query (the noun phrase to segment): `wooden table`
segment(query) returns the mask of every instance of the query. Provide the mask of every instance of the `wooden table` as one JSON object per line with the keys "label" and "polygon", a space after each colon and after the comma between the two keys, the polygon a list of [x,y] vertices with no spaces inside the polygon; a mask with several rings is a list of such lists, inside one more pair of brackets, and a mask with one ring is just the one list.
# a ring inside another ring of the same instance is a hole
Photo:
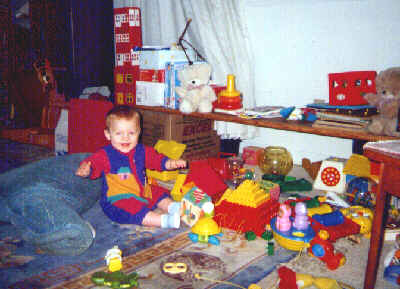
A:
{"label": "wooden table", "polygon": [[[217,121],[223,121],[237,123],[254,126],[261,127],[298,132],[303,133],[325,136],[335,137],[347,139],[369,141],[389,140],[398,138],[394,137],[371,134],[365,131],[355,130],[348,130],[331,127],[322,128],[318,127],[312,127],[312,123],[305,121],[287,120],[283,118],[258,118],[254,119],[248,118],[242,118],[238,116],[224,113],[203,113],[196,112],[189,114],[190,116],[205,119],[209,119]],[[172,114],[182,114],[179,110],[160,107],[146,106],[136,105],[136,107],[140,109],[167,113]]]}
{"label": "wooden table", "polygon": [[[364,279],[364,289],[373,289],[375,285],[379,262],[382,244],[384,237],[384,229],[386,212],[388,208],[388,203],[390,195],[400,197],[400,141],[367,143],[364,147],[364,155],[366,156],[372,161],[380,163],[379,181],[377,186],[375,214],[373,220],[367,266]],[[389,149],[387,144],[392,144]]]}

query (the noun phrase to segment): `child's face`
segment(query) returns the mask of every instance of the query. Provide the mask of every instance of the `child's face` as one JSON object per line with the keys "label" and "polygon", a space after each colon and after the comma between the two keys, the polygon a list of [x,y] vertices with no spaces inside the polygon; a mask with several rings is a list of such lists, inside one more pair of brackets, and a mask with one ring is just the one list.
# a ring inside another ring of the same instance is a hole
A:
{"label": "child's face", "polygon": [[140,127],[137,119],[129,119],[131,120],[123,119],[114,119],[111,123],[110,127],[104,131],[106,138],[111,142],[112,146],[122,152],[127,153],[131,150],[136,147],[139,138],[140,132]]}

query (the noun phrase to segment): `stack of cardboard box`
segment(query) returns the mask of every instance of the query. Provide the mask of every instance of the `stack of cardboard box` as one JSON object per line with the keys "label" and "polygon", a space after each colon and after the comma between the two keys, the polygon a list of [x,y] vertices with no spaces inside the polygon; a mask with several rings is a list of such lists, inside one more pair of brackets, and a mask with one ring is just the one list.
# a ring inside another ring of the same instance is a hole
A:
{"label": "stack of cardboard box", "polygon": [[182,156],[185,159],[189,160],[202,159],[210,157],[217,157],[220,151],[220,141],[216,132],[213,128],[213,124],[212,120],[202,119],[192,117],[185,115],[170,114],[166,113],[144,110],[139,110],[143,118],[142,142],[146,145],[154,146],[158,140],[173,140],[177,142],[185,144],[186,148]]}
{"label": "stack of cardboard box", "polygon": [[136,101],[136,82],[139,78],[139,59],[138,52],[133,48],[142,46],[141,21],[140,9],[137,7],[122,7],[120,8],[114,8],[114,39],[115,57],[114,78],[115,100],[116,104],[127,104],[134,105]]}

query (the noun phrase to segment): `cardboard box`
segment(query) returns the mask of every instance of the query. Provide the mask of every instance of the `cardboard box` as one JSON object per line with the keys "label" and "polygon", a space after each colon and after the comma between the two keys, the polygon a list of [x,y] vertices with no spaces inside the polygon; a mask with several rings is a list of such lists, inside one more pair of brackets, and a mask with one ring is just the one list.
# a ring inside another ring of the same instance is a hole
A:
{"label": "cardboard box", "polygon": [[139,80],[142,81],[156,82],[165,83],[165,69],[160,70],[146,69],[140,69]]}
{"label": "cardboard box", "polygon": [[136,31],[123,31],[125,32],[118,33],[114,33],[114,41],[115,53],[118,54],[123,53],[127,53],[131,51],[131,49],[137,46],[140,46],[140,39],[138,39],[138,36]]}
{"label": "cardboard box", "polygon": [[[169,47],[145,46],[140,48],[139,59],[139,63],[140,69],[154,69],[158,70],[161,69],[165,69],[165,65],[170,62],[188,61],[186,56],[183,50],[174,49],[170,49]],[[194,61],[196,60],[196,56],[195,52],[191,49],[186,49],[186,51],[191,60]]]}
{"label": "cardboard box", "polygon": [[163,83],[143,81],[136,81],[136,104],[138,105],[157,106],[163,106],[164,104],[164,96],[165,84]]}
{"label": "cardboard box", "polygon": [[159,112],[144,110],[138,110],[142,115],[143,120],[142,141],[145,145],[154,146],[158,140],[172,140],[186,145],[186,148],[182,156],[182,158],[190,160],[201,159],[218,156],[220,149],[220,141],[216,132],[213,128],[213,124],[212,120],[196,118],[184,115],[177,115]]}
{"label": "cardboard box", "polygon": [[115,102],[118,104],[125,104],[134,105],[136,102],[136,82],[139,77],[139,70],[138,66],[133,66],[125,65],[123,66],[114,68],[114,84]]}
{"label": "cardboard box", "polygon": [[141,20],[140,9],[137,7],[123,7],[119,8],[114,8],[114,40],[115,62],[115,67],[122,66],[129,64],[132,65],[139,65],[139,53],[132,48],[142,46],[142,41]]}
{"label": "cardboard box", "polygon": [[[179,102],[180,96],[176,93],[175,88],[181,85],[181,82],[178,77],[178,73],[189,65],[188,61],[177,61],[175,62],[170,62],[166,63],[165,68],[165,81],[166,85],[165,94],[165,106],[169,108],[175,109],[179,109]],[[203,63],[201,62],[194,62],[194,64]]]}
{"label": "cardboard box", "polygon": [[139,68],[139,53],[133,49],[129,49],[131,50],[116,52],[115,55],[115,67],[130,66],[138,66],[138,70]]}
{"label": "cardboard box", "polygon": [[140,8],[136,7],[122,7],[120,8],[114,8],[114,27],[117,32],[122,31],[128,31],[135,28],[139,27],[140,28],[141,27],[141,23]]}

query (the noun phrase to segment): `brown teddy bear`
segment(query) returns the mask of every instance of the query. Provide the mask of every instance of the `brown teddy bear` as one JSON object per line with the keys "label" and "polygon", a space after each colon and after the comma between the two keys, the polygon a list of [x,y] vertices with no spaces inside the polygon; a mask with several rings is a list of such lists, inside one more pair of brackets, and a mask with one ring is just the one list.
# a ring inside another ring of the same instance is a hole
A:
{"label": "brown teddy bear", "polygon": [[400,132],[397,131],[398,123],[398,116],[400,105],[400,67],[393,67],[380,72],[376,78],[376,93],[367,93],[364,97],[368,102],[370,104],[377,107],[379,114],[372,117],[372,121],[366,129],[373,134],[377,135],[400,136]]}

